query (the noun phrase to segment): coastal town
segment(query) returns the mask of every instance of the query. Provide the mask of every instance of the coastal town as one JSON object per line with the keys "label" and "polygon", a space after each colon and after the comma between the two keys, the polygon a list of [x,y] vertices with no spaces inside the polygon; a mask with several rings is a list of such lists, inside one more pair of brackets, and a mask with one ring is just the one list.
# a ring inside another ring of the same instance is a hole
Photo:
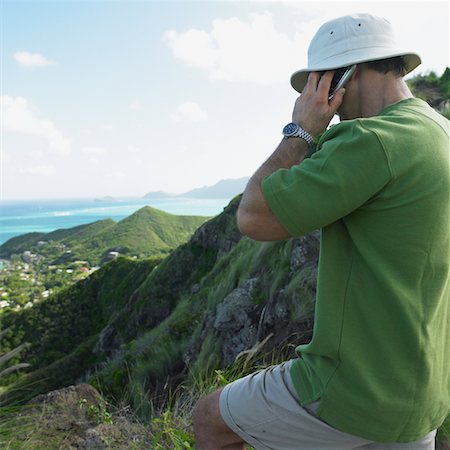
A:
{"label": "coastal town", "polygon": [[[37,302],[47,299],[50,295],[67,286],[77,282],[87,277],[101,267],[92,264],[85,260],[74,260],[71,249],[67,246],[58,242],[39,241],[37,246],[21,253],[12,255],[9,259],[0,259],[0,315],[7,310],[18,310],[31,307]],[[119,257],[119,252],[109,252],[109,260]]]}

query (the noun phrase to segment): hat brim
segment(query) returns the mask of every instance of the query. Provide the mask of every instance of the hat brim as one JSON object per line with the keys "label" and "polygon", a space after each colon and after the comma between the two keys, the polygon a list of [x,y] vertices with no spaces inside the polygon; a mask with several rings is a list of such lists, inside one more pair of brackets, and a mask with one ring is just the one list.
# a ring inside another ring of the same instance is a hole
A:
{"label": "hat brim", "polygon": [[352,52],[345,57],[341,55],[335,58],[331,58],[322,64],[315,67],[310,67],[295,72],[291,77],[290,81],[292,86],[297,92],[301,93],[305,86],[309,75],[312,72],[318,72],[337,69],[355,64],[367,62],[389,58],[401,56],[404,58],[406,71],[405,75],[413,70],[422,63],[419,55],[415,53],[405,52],[390,54],[383,53],[376,57],[367,58],[362,54],[357,54],[362,51]]}

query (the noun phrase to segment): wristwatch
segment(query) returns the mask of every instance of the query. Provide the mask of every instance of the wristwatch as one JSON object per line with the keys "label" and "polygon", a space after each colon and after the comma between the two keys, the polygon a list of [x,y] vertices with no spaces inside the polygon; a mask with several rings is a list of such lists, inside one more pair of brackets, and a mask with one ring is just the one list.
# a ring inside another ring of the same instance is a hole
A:
{"label": "wristwatch", "polygon": [[297,124],[291,122],[284,127],[282,132],[283,134],[286,138],[295,137],[299,137],[306,141],[309,145],[311,145],[313,141],[313,137],[305,130]]}

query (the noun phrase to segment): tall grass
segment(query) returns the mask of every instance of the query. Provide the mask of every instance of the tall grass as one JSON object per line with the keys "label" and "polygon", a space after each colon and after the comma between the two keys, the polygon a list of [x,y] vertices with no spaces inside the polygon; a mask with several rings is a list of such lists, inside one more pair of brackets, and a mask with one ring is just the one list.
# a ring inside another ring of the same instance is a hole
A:
{"label": "tall grass", "polygon": [[30,407],[20,406],[14,407],[0,407],[0,448],[5,450],[26,449],[31,449],[30,444],[32,441],[32,436],[35,430],[35,421],[26,413],[30,411]]}

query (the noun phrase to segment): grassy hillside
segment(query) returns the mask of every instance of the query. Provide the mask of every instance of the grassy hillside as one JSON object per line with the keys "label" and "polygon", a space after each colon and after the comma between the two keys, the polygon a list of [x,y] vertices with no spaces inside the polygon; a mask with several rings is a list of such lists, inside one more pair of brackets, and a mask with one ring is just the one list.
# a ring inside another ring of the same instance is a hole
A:
{"label": "grassy hillside", "polygon": [[[62,229],[47,233],[31,233],[13,238],[0,246],[0,257],[7,258],[14,254],[20,254],[27,250],[50,256],[53,251],[53,257],[57,258],[58,252],[55,252],[55,245],[64,244],[64,252],[59,251],[59,256],[73,261],[78,259],[87,260],[92,264],[99,264],[103,262],[110,251],[117,251],[124,255],[142,257],[166,254],[189,239],[192,234],[207,218],[196,216],[177,216],[156,209],[149,206],[145,206],[130,216],[116,223],[112,219],[108,219],[67,229]],[[38,243],[45,241],[53,244],[46,248]],[[68,248],[71,253],[67,256]]]}

